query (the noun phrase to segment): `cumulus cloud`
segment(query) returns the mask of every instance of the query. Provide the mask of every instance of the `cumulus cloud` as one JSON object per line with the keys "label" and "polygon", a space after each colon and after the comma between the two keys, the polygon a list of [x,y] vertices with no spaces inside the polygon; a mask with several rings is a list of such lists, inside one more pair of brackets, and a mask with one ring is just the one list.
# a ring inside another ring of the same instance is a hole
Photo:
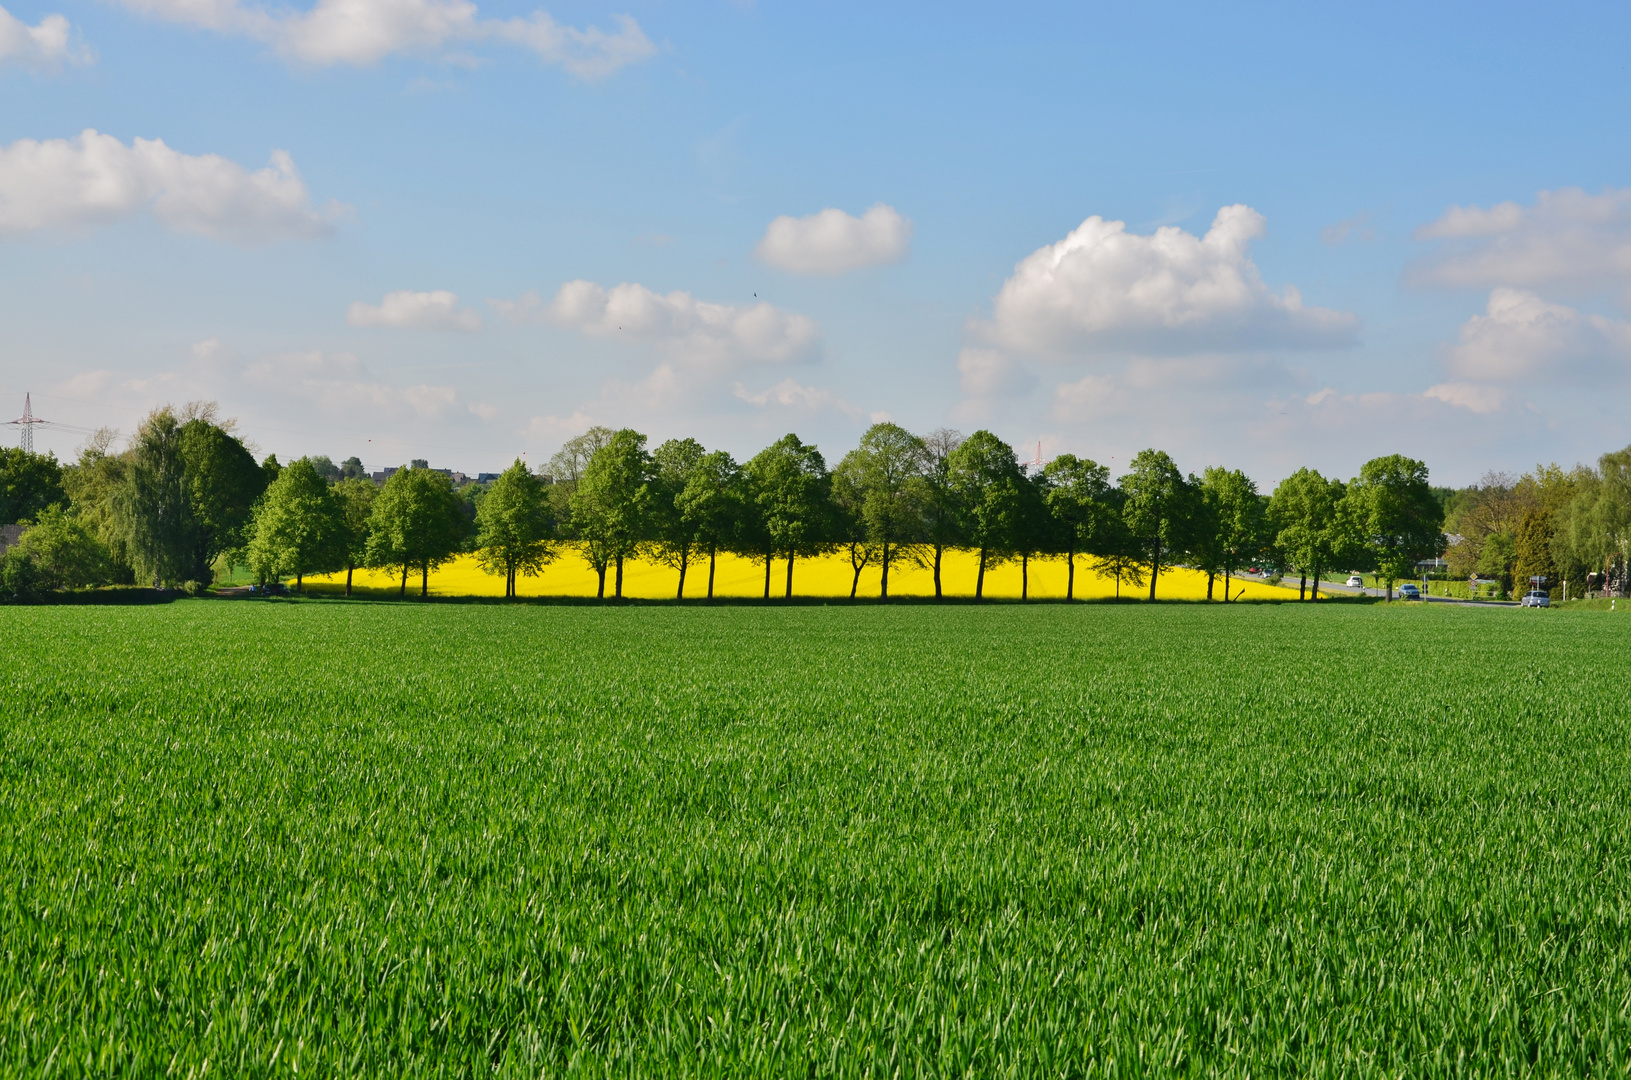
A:
{"label": "cumulus cloud", "polygon": [[11,65],[34,68],[48,67],[65,61],[88,60],[88,54],[83,50],[73,48],[70,23],[63,16],[54,14],[43,17],[37,25],[30,27],[0,6],[0,67]]}
{"label": "cumulus cloud", "polygon": [[1597,284],[1604,281],[1631,282],[1631,189],[1606,189],[1595,196],[1577,188],[1539,192],[1532,206],[1507,201],[1488,208],[1453,206],[1438,219],[1416,231],[1417,239],[1439,242],[1436,251],[1412,268],[1407,277],[1412,283],[1452,287],[1541,286],[1553,283]]}
{"label": "cumulus cloud", "polygon": [[0,232],[14,233],[46,228],[85,227],[146,211],[172,229],[250,245],[278,239],[318,237],[331,231],[330,220],[339,207],[324,215],[312,209],[307,189],[287,152],[274,151],[269,166],[254,172],[217,155],[184,155],[159,140],[135,139],[129,146],[89,128],[73,139],[21,140],[0,149]]}
{"label": "cumulus cloud", "polygon": [[887,204],[877,203],[858,218],[832,207],[802,218],[781,215],[771,222],[755,250],[755,256],[765,263],[797,274],[834,275],[858,268],[887,264],[903,259],[909,250],[912,223]]}
{"label": "cumulus cloud", "polygon": [[447,290],[420,292],[403,290],[388,293],[377,307],[357,301],[348,306],[347,322],[358,327],[385,327],[407,329],[451,330],[470,332],[480,331],[482,324],[476,313],[460,306],[457,295]]}
{"label": "cumulus cloud", "polygon": [[1197,237],[1171,225],[1146,236],[1128,232],[1124,223],[1092,216],[1060,242],[1041,248],[1020,262],[995,299],[993,321],[974,329],[1001,346],[1035,355],[1064,357],[1102,350],[1169,354],[1254,349],[1345,346],[1355,341],[1359,320],[1351,313],[1304,305],[1294,286],[1276,293],[1265,284],[1250,254],[1250,242],[1264,234],[1265,219],[1249,206],[1222,207],[1205,236]]}
{"label": "cumulus cloud", "polygon": [[485,407],[462,404],[454,387],[428,384],[394,385],[373,374],[353,353],[310,350],[264,357],[243,365],[239,373],[242,381],[253,389],[303,401],[326,415],[353,418],[359,415],[402,420],[444,420],[459,416],[481,416]]}
{"label": "cumulus cloud", "polygon": [[434,53],[449,45],[498,40],[522,46],[583,80],[592,81],[652,55],[656,49],[633,18],[614,15],[612,32],[593,26],[581,29],[560,25],[542,10],[523,18],[483,19],[471,0],[320,0],[310,9],[263,8],[228,0],[119,0],[125,7],[149,16],[264,42],[286,58],[316,65],[369,65],[395,53]]}
{"label": "cumulus cloud", "polygon": [[865,416],[865,412],[831,391],[819,388],[801,385],[789,377],[763,391],[753,392],[739,382],[735,387],[735,396],[744,401],[757,406],[777,406],[807,411],[836,410],[854,418]]}
{"label": "cumulus cloud", "polygon": [[590,281],[576,280],[563,284],[547,305],[535,294],[526,294],[516,301],[489,301],[498,312],[515,321],[541,321],[599,338],[654,344],[679,359],[705,364],[726,365],[755,362],[784,363],[813,358],[821,337],[818,325],[806,316],[784,311],[765,302],[749,305],[728,305],[699,301],[683,290],[661,295],[639,284],[623,283],[608,289]]}
{"label": "cumulus cloud", "polygon": [[1423,397],[1433,399],[1483,415],[1499,411],[1505,403],[1506,392],[1497,387],[1461,382],[1449,382],[1435,385],[1424,391]]}
{"label": "cumulus cloud", "polygon": [[1528,291],[1500,287],[1491,292],[1485,314],[1474,316],[1461,327],[1457,344],[1444,349],[1444,358],[1450,373],[1466,378],[1491,381],[1514,381],[1544,373],[1588,375],[1608,364],[1624,372],[1626,363],[1631,360],[1631,324],[1581,312],[1561,304],[1549,302]]}
{"label": "cumulus cloud", "polygon": [[957,364],[962,392],[972,397],[1018,396],[1030,392],[1035,386],[1037,381],[1034,375],[998,351],[986,349],[965,348],[960,352]]}

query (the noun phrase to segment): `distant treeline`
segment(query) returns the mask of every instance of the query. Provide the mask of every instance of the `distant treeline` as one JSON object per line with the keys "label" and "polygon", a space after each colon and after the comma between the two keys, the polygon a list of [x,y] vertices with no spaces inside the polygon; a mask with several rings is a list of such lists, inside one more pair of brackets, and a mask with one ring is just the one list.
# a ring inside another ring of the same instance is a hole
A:
{"label": "distant treeline", "polygon": [[[1154,596],[1162,569],[1183,564],[1224,582],[1248,566],[1312,578],[1337,570],[1371,570],[1389,583],[1414,576],[1418,563],[1446,552],[1512,584],[1533,567],[1557,580],[1590,572],[1623,584],[1631,506],[1631,450],[1605,456],[1599,468],[1487,482],[1459,492],[1430,487],[1426,465],[1398,454],[1371,460],[1347,483],[1301,468],[1265,496],[1242,471],[1215,467],[1185,476],[1163,451],[1145,450],[1115,479],[1103,465],[1067,454],[1032,469],[991,432],[914,434],[892,423],[874,424],[832,469],[818,449],[790,433],[744,463],[690,439],[669,440],[652,450],[639,432],[598,427],[569,440],[538,474],[519,461],[489,482],[455,486],[449,476],[416,460],[377,485],[354,457],[338,467],[325,457],[258,462],[210,404],[154,411],[121,450],[102,432],[66,467],[51,456],[0,450],[0,519],[29,525],[0,566],[0,594],[15,600],[54,590],[123,582],[200,591],[224,568],[246,567],[263,583],[345,571],[347,593],[356,568],[387,568],[426,593],[431,570],[468,551],[514,595],[517,577],[537,575],[565,552],[581,555],[597,572],[600,596],[621,596],[624,562],[646,556],[676,568],[682,596],[688,574],[705,571],[711,598],[716,555],[724,551],[764,562],[767,598],[778,561],[785,563],[784,595],[792,595],[796,559],[839,551],[853,566],[852,596],[864,568],[877,566],[885,599],[892,569],[907,563],[931,569],[938,598],[944,552],[959,547],[978,553],[977,599],[989,567],[1017,561],[1026,584],[1032,559],[1063,559],[1071,597],[1078,565]],[[1466,540],[1450,546],[1443,531],[1446,509]]]}

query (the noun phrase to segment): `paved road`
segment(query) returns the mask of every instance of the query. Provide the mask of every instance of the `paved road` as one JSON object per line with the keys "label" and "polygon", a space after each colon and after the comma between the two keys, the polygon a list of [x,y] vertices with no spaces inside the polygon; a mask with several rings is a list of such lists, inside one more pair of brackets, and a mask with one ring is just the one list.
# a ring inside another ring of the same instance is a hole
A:
{"label": "paved road", "polygon": [[[1364,595],[1380,599],[1386,596],[1385,590],[1378,588],[1353,588],[1325,580],[1319,585],[1322,595],[1341,596],[1351,596]],[[1431,603],[1481,607],[1516,607],[1521,605],[1515,601],[1483,600],[1472,600],[1428,595],[1425,600]],[[1249,580],[1264,582],[1264,577],[1241,574],[1236,576]],[[1295,588],[1294,579],[1289,576],[1282,580],[1282,585],[1290,585]],[[1394,600],[1399,599],[1396,585],[1394,592]]]}

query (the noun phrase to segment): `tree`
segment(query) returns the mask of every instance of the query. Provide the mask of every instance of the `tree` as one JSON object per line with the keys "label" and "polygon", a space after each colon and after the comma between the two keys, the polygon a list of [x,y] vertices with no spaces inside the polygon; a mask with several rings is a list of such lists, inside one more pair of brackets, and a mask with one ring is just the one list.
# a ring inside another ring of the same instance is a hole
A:
{"label": "tree", "polygon": [[765,596],[769,595],[771,561],[778,552],[787,557],[786,597],[792,596],[793,564],[797,554],[818,554],[830,531],[830,479],[824,459],[815,446],[802,443],[796,435],[788,434],[750,460],[743,469],[750,496],[757,507],[763,530],[761,535],[766,563]]}
{"label": "tree", "polygon": [[709,561],[707,597],[713,599],[716,557],[720,550],[730,550],[738,535],[741,519],[747,508],[740,468],[726,451],[714,451],[703,456],[690,471],[684,486],[674,498],[675,509],[702,549],[708,551]]}
{"label": "tree", "polygon": [[132,584],[135,579],[121,517],[117,510],[118,495],[125,483],[129,464],[125,455],[112,452],[118,433],[108,427],[95,432],[80,449],[75,463],[63,469],[62,482],[74,515],[107,548],[109,557],[109,575],[111,583]]}
{"label": "tree", "polygon": [[295,578],[297,590],[302,589],[305,574],[330,572],[346,563],[347,534],[344,508],[311,458],[299,458],[283,468],[256,508],[248,552],[250,564],[262,582],[287,576]]}
{"label": "tree", "polygon": [[924,534],[923,508],[928,495],[923,473],[929,463],[925,442],[894,423],[875,423],[862,437],[859,446],[844,457],[833,477],[835,498],[844,506],[866,544],[875,549],[882,570],[880,598],[887,601],[890,567],[910,555],[910,545],[920,541]]}
{"label": "tree", "polygon": [[352,455],[339,465],[340,480],[369,480],[369,475],[358,457]]}
{"label": "tree", "polygon": [[107,549],[87,526],[55,504],[35,513],[33,524],[26,529],[10,555],[32,561],[40,587],[53,591],[71,588],[86,588],[108,583],[110,568]]}
{"label": "tree", "polygon": [[348,475],[333,486],[333,492],[341,507],[345,526],[344,545],[344,565],[346,572],[345,596],[352,596],[352,584],[354,572],[358,565],[367,565],[371,515],[374,503],[380,488],[366,477]]}
{"label": "tree", "polygon": [[1044,470],[1032,474],[1022,473],[1019,510],[1010,558],[1017,558],[1021,564],[1022,600],[1028,600],[1028,573],[1030,560],[1059,553],[1067,545],[1062,530],[1050,511],[1048,497],[1051,480]]}
{"label": "tree", "polygon": [[1303,587],[1299,591],[1299,600],[1304,598],[1307,580],[1312,577],[1314,584],[1313,599],[1317,601],[1321,574],[1332,567],[1340,556],[1352,551],[1348,517],[1341,508],[1347,490],[1340,480],[1328,480],[1315,470],[1303,468],[1279,484],[1270,500],[1268,515],[1276,531],[1275,542],[1286,564],[1302,573]]}
{"label": "tree", "polygon": [[266,486],[270,486],[277,478],[283,467],[278,460],[275,454],[269,454],[261,464]]}
{"label": "tree", "polygon": [[921,507],[924,543],[932,553],[932,568],[936,600],[942,599],[941,567],[945,550],[963,543],[962,529],[963,519],[951,481],[949,463],[951,455],[964,441],[962,434],[950,428],[940,428],[924,437],[925,466],[924,475],[924,496]]}
{"label": "tree", "polygon": [[1631,446],[1623,450],[1602,455],[1596,470],[1587,470],[1569,501],[1560,512],[1553,540],[1554,558],[1587,588],[1587,573],[1600,580],[1589,588],[1617,588],[1623,590],[1631,555]]}
{"label": "tree", "polygon": [[645,449],[646,437],[630,429],[621,429],[589,458],[570,498],[573,536],[584,543],[585,556],[597,573],[599,583],[596,597],[604,599],[605,578],[608,567],[615,564],[615,597],[621,600],[624,560],[636,554],[648,537],[652,500],[651,458]]}
{"label": "tree", "polygon": [[1412,576],[1417,562],[1438,556],[1445,548],[1442,506],[1429,484],[1426,464],[1400,455],[1391,455],[1366,462],[1347,493],[1353,522],[1380,575],[1386,580],[1389,601],[1393,582]]}
{"label": "tree", "polygon": [[180,583],[195,565],[196,539],[184,458],[181,451],[181,426],[174,412],[166,406],[149,414],[133,438],[121,484],[112,492],[112,517],[137,574],[159,588]]}
{"label": "tree", "polygon": [[596,452],[608,444],[615,433],[613,429],[595,425],[582,434],[569,439],[546,465],[544,472],[557,521],[570,522],[570,500],[590,460]]}
{"label": "tree", "polygon": [[0,524],[27,523],[48,506],[67,503],[67,497],[63,485],[63,469],[53,454],[37,454],[17,448],[0,448]]}
{"label": "tree", "polygon": [[1233,573],[1257,554],[1265,540],[1264,504],[1254,482],[1240,470],[1229,470],[1219,467],[1207,467],[1196,486],[1204,510],[1198,518],[1204,530],[1192,540],[1191,547],[1196,556],[1197,568],[1208,572],[1207,599],[1212,600],[1214,575],[1221,572],[1225,578],[1224,601],[1229,603]]}
{"label": "tree", "polygon": [[215,560],[245,546],[255,504],[266,488],[265,475],[243,443],[231,433],[232,421],[218,422],[213,404],[194,403],[186,408],[194,415],[182,424],[178,433],[180,453],[184,464],[188,508],[192,521],[192,578],[206,584],[213,579]]}
{"label": "tree", "polygon": [[1155,599],[1159,576],[1166,555],[1185,549],[1191,508],[1191,490],[1170,457],[1164,452],[1147,449],[1134,456],[1129,473],[1120,478],[1119,485],[1126,499],[1123,509],[1123,517],[1131,532],[1142,541],[1150,571],[1149,600]]}
{"label": "tree", "polygon": [[1042,471],[1047,483],[1044,497],[1046,506],[1056,525],[1058,538],[1067,560],[1067,600],[1073,600],[1076,555],[1092,550],[1105,533],[1107,517],[1111,511],[1109,496],[1111,488],[1107,468],[1087,459],[1081,459],[1069,454],[1061,454],[1048,463]]}
{"label": "tree", "polygon": [[650,549],[657,560],[677,570],[679,574],[676,599],[683,599],[686,576],[691,562],[705,548],[698,520],[686,516],[682,497],[693,476],[707,457],[705,449],[695,439],[667,440],[652,453],[654,497],[652,511],[654,541]]}
{"label": "tree", "polygon": [[983,581],[988,567],[1000,563],[1013,546],[1023,509],[1021,487],[1025,481],[1012,448],[990,432],[982,429],[969,437],[950,456],[948,462],[949,481],[962,515],[962,533],[969,544],[978,550],[978,569],[975,600],[983,599]]}
{"label": "tree", "polygon": [[1100,577],[1114,579],[1116,586],[1115,598],[1120,601],[1123,582],[1134,588],[1140,588],[1145,584],[1144,561],[1147,553],[1140,538],[1131,530],[1123,513],[1124,495],[1120,490],[1112,488],[1107,495],[1109,510],[1104,520],[1102,531],[1095,538],[1091,551],[1095,573]]}
{"label": "tree", "polygon": [[375,500],[369,521],[368,560],[370,566],[401,567],[401,593],[404,597],[409,569],[417,566],[421,571],[421,598],[428,595],[428,572],[449,560],[460,548],[466,536],[459,498],[446,475],[423,468],[399,468],[387,481]]}
{"label": "tree", "polygon": [[536,576],[554,557],[547,494],[541,482],[519,458],[493,482],[476,504],[477,552],[479,563],[487,573],[505,576],[506,599],[516,597],[516,575]]}

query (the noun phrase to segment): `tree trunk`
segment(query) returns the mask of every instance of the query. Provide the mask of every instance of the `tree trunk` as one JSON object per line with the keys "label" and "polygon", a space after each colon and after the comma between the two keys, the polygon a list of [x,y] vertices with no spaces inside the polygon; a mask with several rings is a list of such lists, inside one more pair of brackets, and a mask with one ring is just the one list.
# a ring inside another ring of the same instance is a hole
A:
{"label": "tree trunk", "polygon": [[983,599],[983,580],[985,572],[987,555],[987,549],[983,546],[980,550],[975,599],[979,601]]}
{"label": "tree trunk", "polygon": [[1208,579],[1206,599],[1210,603],[1213,599],[1214,579],[1215,575],[1214,571],[1208,570]]}
{"label": "tree trunk", "polygon": [[937,601],[942,599],[941,568],[943,549],[943,545],[936,544],[933,570],[935,593]]}
{"label": "tree trunk", "polygon": [[855,599],[857,593],[859,576],[864,564],[857,564],[854,559],[852,551],[852,566],[853,570],[852,585],[850,596],[851,600]]}
{"label": "tree trunk", "polygon": [[1305,572],[1300,576],[1299,593],[1299,601],[1306,600],[1307,573]]}
{"label": "tree trunk", "polygon": [[770,593],[771,574],[773,555],[767,553],[765,565],[765,577],[763,598],[768,600]]}
{"label": "tree trunk", "polygon": [[786,579],[785,586],[785,599],[790,599],[792,595],[793,572],[796,553],[790,549],[788,554]]}
{"label": "tree trunk", "polygon": [[297,570],[297,580],[296,589],[297,593],[303,592],[303,572]]}
{"label": "tree trunk", "polygon": [[410,563],[405,561],[403,565],[400,590],[400,596],[405,598],[406,583],[409,571]]}
{"label": "tree trunk", "polygon": [[1161,550],[1161,544],[1158,536],[1154,543],[1152,569],[1149,595],[1149,599],[1152,603],[1156,597],[1156,589],[1159,573]]}
{"label": "tree trunk", "polygon": [[683,600],[685,580],[688,567],[689,550],[687,549],[681,552],[681,560],[679,568],[679,582],[676,595],[676,600]]}
{"label": "tree trunk", "polygon": [[348,563],[347,568],[347,576],[345,588],[345,596],[350,597],[352,594],[352,579],[354,568],[353,564]]}
{"label": "tree trunk", "polygon": [[1225,572],[1225,592],[1224,603],[1230,602],[1230,595],[1232,588],[1232,583],[1231,568],[1226,567]]}
{"label": "tree trunk", "polygon": [[422,575],[421,598],[424,599],[428,597],[428,559],[422,561]]}
{"label": "tree trunk", "polygon": [[620,554],[616,557],[615,590],[615,598],[621,600],[622,596],[623,572],[624,557]]}
{"label": "tree trunk", "polygon": [[607,565],[603,562],[596,566],[598,579],[597,592],[597,599],[604,600],[604,594],[605,580]]}
{"label": "tree trunk", "polygon": [[1022,602],[1028,600],[1028,553],[1022,553]]}
{"label": "tree trunk", "polygon": [[884,601],[888,600],[888,580],[891,557],[889,544],[887,540],[883,543],[882,556],[882,570],[880,599]]}
{"label": "tree trunk", "polygon": [[707,596],[709,600],[713,599],[716,554],[717,550],[716,547],[710,547],[709,560],[709,570]]}
{"label": "tree trunk", "polygon": [[1067,551],[1067,601],[1073,601],[1074,565],[1074,549],[1072,548]]}

